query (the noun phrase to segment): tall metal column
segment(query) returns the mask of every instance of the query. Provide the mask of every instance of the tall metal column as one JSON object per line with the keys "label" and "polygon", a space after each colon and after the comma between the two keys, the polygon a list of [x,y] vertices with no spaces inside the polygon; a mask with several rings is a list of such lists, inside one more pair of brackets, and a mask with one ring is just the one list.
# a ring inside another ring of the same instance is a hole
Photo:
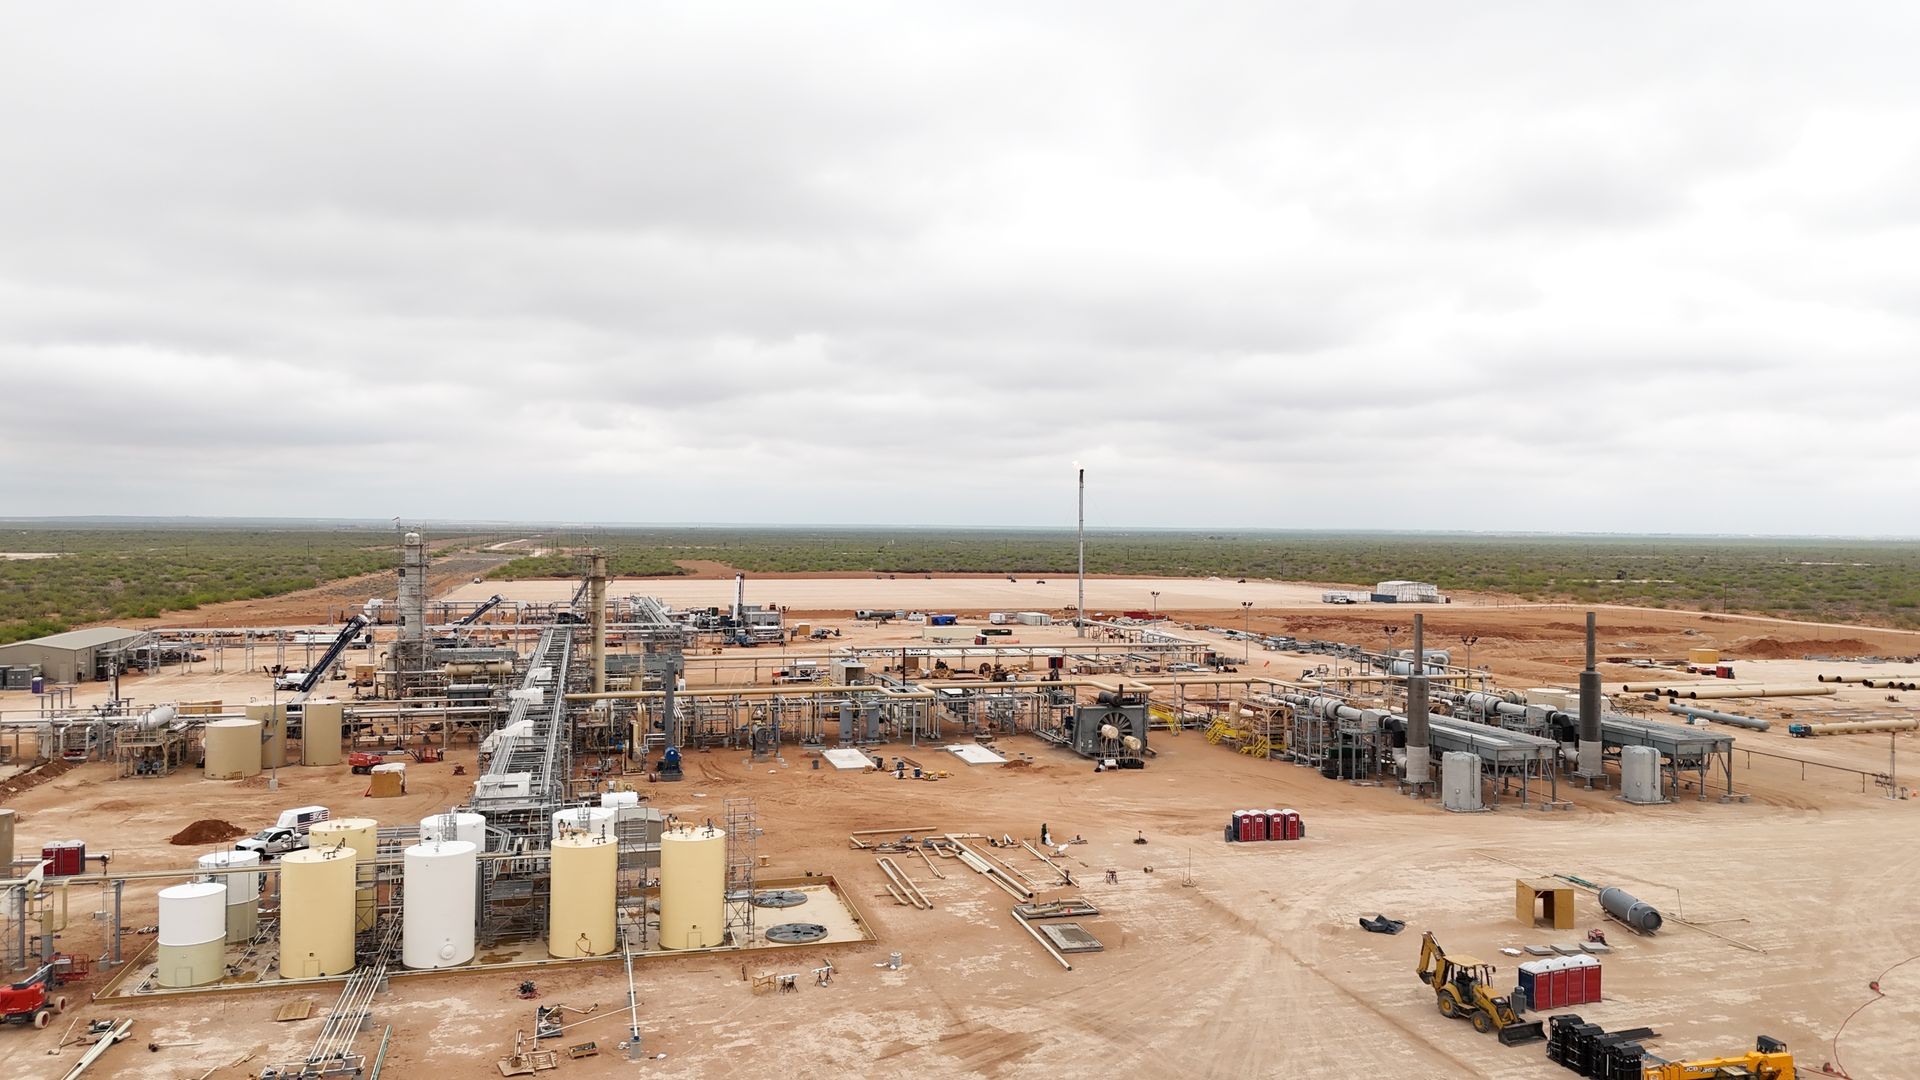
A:
{"label": "tall metal column", "polygon": [[1413,654],[1407,686],[1407,735],[1405,779],[1409,785],[1426,784],[1430,779],[1430,719],[1428,678],[1425,673],[1423,615],[1415,613],[1413,623]]}
{"label": "tall metal column", "polygon": [[1078,565],[1077,576],[1077,600],[1075,618],[1076,636],[1084,638],[1086,634],[1085,623],[1085,541],[1084,536],[1085,468],[1078,468],[1078,503],[1077,526]]}
{"label": "tall metal column", "polygon": [[606,618],[607,560],[604,552],[594,551],[590,558],[589,590],[590,620],[593,637],[591,654],[592,662],[592,688],[595,693],[604,693],[606,678]]}
{"label": "tall metal column", "polygon": [[1579,676],[1579,711],[1577,732],[1578,738],[1576,776],[1587,780],[1590,787],[1594,780],[1603,776],[1601,715],[1602,711],[1602,693],[1600,676],[1596,664],[1596,631],[1595,614],[1589,611],[1586,616],[1586,664]]}

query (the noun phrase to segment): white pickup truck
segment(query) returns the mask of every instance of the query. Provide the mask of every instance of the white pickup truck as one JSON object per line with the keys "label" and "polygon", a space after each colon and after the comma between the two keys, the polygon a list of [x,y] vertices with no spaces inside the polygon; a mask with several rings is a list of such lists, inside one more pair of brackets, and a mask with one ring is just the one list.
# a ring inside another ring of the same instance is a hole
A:
{"label": "white pickup truck", "polygon": [[240,841],[235,846],[236,850],[258,852],[263,862],[292,851],[308,848],[310,827],[316,822],[327,820],[331,816],[327,807],[314,805],[283,811],[274,826],[262,830],[254,836]]}

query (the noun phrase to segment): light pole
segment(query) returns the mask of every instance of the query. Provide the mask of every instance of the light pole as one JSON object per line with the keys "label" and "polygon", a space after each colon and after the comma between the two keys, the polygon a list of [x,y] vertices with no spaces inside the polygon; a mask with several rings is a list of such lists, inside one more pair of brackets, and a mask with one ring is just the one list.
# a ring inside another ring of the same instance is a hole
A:
{"label": "light pole", "polygon": [[1152,598],[1152,613],[1157,616],[1157,602],[1160,591],[1151,589],[1150,594]]}
{"label": "light pole", "polygon": [[1241,606],[1243,610],[1243,662],[1250,662],[1250,641],[1249,628],[1250,610],[1253,605],[1251,601],[1242,601]]}
{"label": "light pole", "polygon": [[1085,589],[1084,585],[1085,569],[1084,513],[1085,491],[1085,469],[1076,463],[1078,483],[1077,524],[1077,604],[1075,612],[1076,637],[1085,638]]}
{"label": "light pole", "polygon": [[1461,639],[1466,649],[1466,655],[1467,659],[1466,666],[1470,672],[1472,670],[1471,655],[1471,649],[1478,639],[1478,635],[1462,635]]}

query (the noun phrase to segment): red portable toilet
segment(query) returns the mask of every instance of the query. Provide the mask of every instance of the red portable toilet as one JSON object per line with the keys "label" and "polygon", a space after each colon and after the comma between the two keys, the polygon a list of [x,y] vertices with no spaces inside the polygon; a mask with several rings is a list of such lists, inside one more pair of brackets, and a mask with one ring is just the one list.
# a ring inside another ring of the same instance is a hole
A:
{"label": "red portable toilet", "polygon": [[1228,840],[1237,842],[1242,839],[1244,826],[1243,822],[1244,812],[1237,810],[1231,813],[1227,836]]}
{"label": "red portable toilet", "polygon": [[1269,837],[1269,817],[1266,811],[1256,809],[1248,812],[1249,816],[1252,821],[1252,839],[1256,841],[1266,841]]}
{"label": "red portable toilet", "polygon": [[1303,826],[1299,813],[1291,808],[1280,811],[1285,821],[1284,838],[1288,840],[1300,839],[1303,834]]}
{"label": "red portable toilet", "polygon": [[85,862],[86,846],[83,840],[69,840],[56,842],[43,846],[42,859],[48,861],[47,876],[71,876],[83,873]]}
{"label": "red portable toilet", "polygon": [[1601,1001],[1601,965],[1598,959],[1589,954],[1575,958],[1575,970],[1580,979],[1579,997],[1572,1004],[1594,1003]]}
{"label": "red portable toilet", "polygon": [[1243,842],[1251,842],[1254,838],[1254,814],[1250,811],[1239,811],[1240,821],[1239,840]]}
{"label": "red portable toilet", "polygon": [[1285,821],[1283,813],[1278,809],[1270,808],[1262,812],[1266,817],[1268,825],[1267,839],[1271,841],[1285,840]]}

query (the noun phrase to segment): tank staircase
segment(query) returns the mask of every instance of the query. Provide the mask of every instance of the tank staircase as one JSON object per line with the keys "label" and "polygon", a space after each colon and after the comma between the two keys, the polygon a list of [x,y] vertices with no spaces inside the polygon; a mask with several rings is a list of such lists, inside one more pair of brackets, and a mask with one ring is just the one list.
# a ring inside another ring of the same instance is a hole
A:
{"label": "tank staircase", "polygon": [[757,863],[757,817],[755,800],[751,796],[725,799],[726,861],[726,880],[725,891],[727,930],[735,946],[745,947],[753,944],[755,933],[755,874]]}

